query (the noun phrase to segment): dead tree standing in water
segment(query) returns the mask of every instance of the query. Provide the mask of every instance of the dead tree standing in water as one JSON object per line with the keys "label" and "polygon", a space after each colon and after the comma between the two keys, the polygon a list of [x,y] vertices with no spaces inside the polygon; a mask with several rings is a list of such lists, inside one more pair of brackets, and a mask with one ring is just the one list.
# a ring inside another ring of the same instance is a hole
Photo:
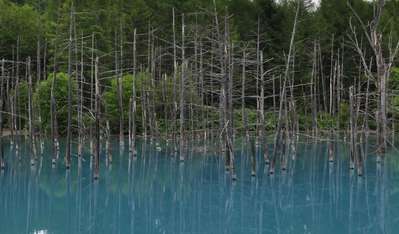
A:
{"label": "dead tree standing in water", "polygon": [[3,142],[3,118],[4,94],[4,87],[5,67],[5,61],[6,60],[2,59],[1,64],[1,68],[0,95],[0,165],[1,169],[4,169],[5,167],[4,155]]}
{"label": "dead tree standing in water", "polygon": [[[116,51],[115,59],[116,65],[116,67],[117,83],[118,105],[120,115],[118,116],[120,117],[119,122],[119,142],[121,147],[123,147],[124,143],[124,129],[123,125],[124,121],[123,110],[123,86],[122,88],[123,82],[123,42],[122,31],[122,27],[121,25],[120,33],[119,37],[120,37],[120,51],[119,55]],[[118,54],[120,57],[119,62],[118,64],[118,62]],[[117,46],[117,38],[116,40],[116,48]]]}
{"label": "dead tree standing in water", "polygon": [[100,90],[98,74],[98,66],[99,58],[97,57],[95,61],[95,141],[94,168],[94,172],[93,176],[95,180],[99,178],[99,172],[100,146],[101,142],[100,141]]}
{"label": "dead tree standing in water", "polygon": [[352,85],[349,89],[349,93],[350,105],[349,109],[350,113],[350,160],[350,168],[352,171],[355,167],[356,149],[356,138],[357,132],[355,132],[356,130],[356,118],[355,113],[354,94],[354,89]]}
{"label": "dead tree standing in water", "polygon": [[293,26],[290,43],[289,52],[287,56],[286,66],[285,67],[284,76],[280,98],[279,108],[278,121],[277,127],[274,140],[273,159],[271,160],[271,164],[269,170],[269,174],[274,174],[274,170],[275,164],[276,159],[281,150],[283,142],[282,143],[282,139],[283,118],[287,117],[282,115],[284,110],[286,99],[286,88],[287,80],[289,75],[289,71],[291,66],[291,62],[294,46],[295,37],[298,18],[300,8],[298,3],[297,7]]}
{"label": "dead tree standing in water", "polygon": [[256,176],[256,158],[255,139],[251,140],[249,134],[248,122],[248,118],[247,113],[245,107],[245,93],[246,73],[246,52],[244,48],[242,59],[242,88],[241,95],[242,115],[242,120],[244,128],[245,134],[245,141],[246,145],[249,145],[251,150],[251,176]]}
{"label": "dead tree standing in water", "polygon": [[356,30],[350,21],[351,32],[352,32],[351,40],[362,61],[362,65],[369,76],[377,78],[376,79],[378,91],[377,109],[376,117],[377,121],[377,130],[378,152],[380,154],[385,153],[387,146],[387,128],[388,124],[387,115],[387,79],[389,78],[394,60],[399,50],[399,42],[394,44],[390,39],[387,58],[384,54],[382,33],[379,30],[379,26],[385,4],[385,0],[378,0],[375,4],[374,16],[368,27],[367,27],[348,1],[348,5],[352,11],[355,17],[358,21],[372,51],[376,64],[376,72],[375,76],[366,60],[365,54],[357,38]]}
{"label": "dead tree standing in water", "polygon": [[177,127],[177,113],[178,109],[177,102],[177,95],[175,95],[177,92],[177,83],[176,85],[177,79],[177,54],[176,35],[175,10],[173,7],[173,95],[173,108],[174,106],[172,113],[172,129],[173,133],[172,133],[174,152],[175,154],[177,151],[177,141],[176,137]]}
{"label": "dead tree standing in water", "polygon": [[182,60],[183,62],[181,66],[181,70],[180,91],[180,142],[179,140],[180,148],[180,161],[184,161],[184,151],[183,153],[184,147],[184,104],[185,74],[187,65],[187,61],[185,59],[185,44],[184,46],[185,33],[184,14],[182,16],[182,44],[181,48],[182,56]]}
{"label": "dead tree standing in water", "polygon": [[67,132],[66,147],[65,164],[67,169],[69,169],[71,165],[71,149],[72,127],[72,52],[73,40],[72,36],[74,20],[74,17],[73,4],[72,7],[70,15],[70,22],[69,34],[68,51],[68,85],[67,106],[68,110],[67,119]]}
{"label": "dead tree standing in water", "polygon": [[136,82],[137,76],[136,69],[137,64],[136,63],[136,55],[137,51],[136,47],[137,39],[136,29],[134,29],[133,53],[133,75],[132,88],[131,109],[131,140],[130,144],[131,148],[131,153],[134,159],[137,155],[136,150],[136,124],[135,120],[136,110]]}
{"label": "dead tree standing in water", "polygon": [[83,86],[85,81],[84,80],[84,56],[83,52],[84,44],[83,35],[82,33],[81,40],[81,47],[80,74],[80,79],[81,80],[77,79],[78,85],[77,98],[78,102],[77,109],[77,113],[78,133],[78,156],[79,160],[81,159],[83,151],[83,136],[84,132],[83,125]]}
{"label": "dead tree standing in water", "polygon": [[260,124],[259,124],[261,136],[261,140],[263,147],[263,154],[264,162],[268,165],[270,161],[269,159],[268,150],[267,139],[265,121],[265,110],[264,112],[265,104],[265,93],[264,91],[265,81],[264,62],[263,53],[264,52],[260,51],[260,79],[260,95],[259,99],[260,99],[259,103],[260,115]]}
{"label": "dead tree standing in water", "polygon": [[230,36],[228,15],[226,15],[224,21],[224,38],[222,43],[224,47],[223,60],[222,71],[223,79],[223,89],[224,99],[223,97],[224,111],[225,134],[226,156],[226,167],[228,167],[233,181],[237,180],[237,176],[235,172],[234,159],[234,143],[233,145],[234,137],[233,114],[233,60],[232,53],[233,47],[230,41]]}
{"label": "dead tree standing in water", "polygon": [[29,137],[31,156],[31,166],[35,165],[36,157],[36,149],[34,132],[33,123],[33,102],[33,93],[31,69],[31,61],[30,56],[27,61],[27,65],[28,85],[28,117],[29,133]]}
{"label": "dead tree standing in water", "polygon": [[53,165],[57,162],[59,152],[57,128],[56,106],[56,101],[54,92],[55,84],[57,78],[56,65],[56,56],[54,56],[54,60],[53,77],[51,85],[50,98],[50,114],[51,128],[52,148],[52,154],[53,152],[52,159],[52,163]]}

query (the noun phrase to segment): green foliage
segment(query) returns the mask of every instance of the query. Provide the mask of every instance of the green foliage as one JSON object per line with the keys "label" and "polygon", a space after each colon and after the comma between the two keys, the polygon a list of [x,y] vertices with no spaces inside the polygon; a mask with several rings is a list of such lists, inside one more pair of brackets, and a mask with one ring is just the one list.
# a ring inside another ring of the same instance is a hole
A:
{"label": "green foliage", "polygon": [[300,130],[307,130],[312,128],[312,116],[308,114],[309,115],[305,115],[304,113],[299,113],[298,118],[299,126]]}
{"label": "green foliage", "polygon": [[393,69],[392,67],[391,76],[389,78],[389,85],[391,89],[399,91],[399,67],[394,67]]}
{"label": "green foliage", "polygon": [[328,113],[322,112],[318,114],[317,124],[319,129],[328,129],[335,128],[336,126],[336,118],[335,118]]}
{"label": "green foliage", "polygon": [[[245,110],[246,116],[247,114],[248,127],[250,131],[254,131],[256,128],[256,117],[257,115],[256,110],[248,108],[246,108]],[[234,126],[235,128],[242,132],[244,132],[244,124],[242,120],[242,109],[235,109],[234,112],[234,121],[235,119]],[[217,118],[219,118],[218,114],[217,112]]]}
{"label": "green foliage", "polygon": [[[393,69],[392,67],[392,72],[389,81],[389,86],[393,91],[395,93],[399,92],[399,67],[394,67]],[[397,95],[392,95],[391,100],[390,98],[391,105],[390,105],[392,109],[390,110],[394,116],[395,117],[399,117],[399,96]]]}
{"label": "green foliage", "polygon": [[265,124],[266,130],[271,130],[275,129],[278,123],[278,115],[276,113],[272,112],[267,112],[265,115],[265,122],[266,120]]}
{"label": "green foliage", "polygon": [[396,96],[392,97],[392,102],[391,100],[392,106],[392,111],[395,116],[398,116],[399,114],[399,96]]}
{"label": "green foliage", "polygon": [[[23,128],[27,122],[25,116],[28,116],[28,85],[26,81],[23,81],[19,83],[18,88],[17,110],[19,114],[21,123],[21,127]],[[15,88],[12,92],[12,95],[14,96],[16,95],[16,91]]]}
{"label": "green foliage", "polygon": [[350,113],[349,104],[346,102],[341,102],[340,105],[338,114],[339,124],[339,128],[344,129],[348,127],[350,118]]}
{"label": "green foliage", "polygon": [[[54,75],[50,74],[47,80],[40,81],[37,85],[35,90],[33,99],[34,101],[34,109],[36,113],[40,114],[41,118],[41,127],[45,130],[49,131],[51,127],[51,91],[53,81],[54,83],[54,95],[56,103],[56,112],[58,128],[61,134],[66,131],[67,121],[68,108],[67,104],[68,90],[68,75],[64,73],[57,73],[54,80]],[[77,95],[73,95],[72,94],[73,115],[76,120],[77,106],[76,107],[77,100]],[[72,79],[72,93],[76,94],[77,90],[77,85],[76,80]],[[35,119],[36,123],[39,120]]]}
{"label": "green foliage", "polygon": [[105,106],[105,111],[107,119],[109,119],[111,127],[115,129],[119,125],[119,118],[122,113],[124,121],[125,127],[128,123],[129,107],[129,101],[132,96],[132,92],[133,82],[135,79],[135,85],[137,100],[136,98],[137,108],[137,113],[136,120],[137,124],[141,124],[140,120],[141,106],[140,98],[142,95],[142,90],[147,90],[148,86],[150,82],[150,77],[148,73],[139,73],[135,76],[131,75],[125,75],[121,78],[122,84],[122,103],[123,111],[124,112],[120,113],[119,109],[118,86],[118,78],[114,77],[111,81],[111,85],[109,89],[105,91],[103,95]]}
{"label": "green foliage", "polygon": [[[143,91],[147,92],[148,97],[151,103],[149,103],[151,110],[157,112],[157,124],[161,131],[165,130],[169,126],[171,126],[170,117],[170,112],[173,108],[173,96],[177,96],[173,92],[173,81],[171,77],[165,77],[161,80],[155,81],[158,88],[154,89],[152,87],[152,78],[149,73],[142,72],[134,76],[129,74],[122,77],[122,104],[123,112],[121,113],[119,109],[118,86],[118,78],[114,76],[110,82],[110,87],[105,91],[103,95],[105,106],[105,111],[106,117],[110,122],[111,129],[119,129],[120,114],[123,114],[124,126],[128,126],[129,106],[130,99],[132,96],[133,81],[135,80],[136,97],[136,117],[135,115],[137,129],[138,133],[142,131],[142,103]],[[200,102],[191,78],[187,77],[185,88],[186,115],[189,113],[188,108],[191,104],[198,106]],[[200,115],[193,116],[189,118],[197,124],[200,122]],[[180,75],[178,75],[176,81],[177,85],[176,90],[179,94],[179,85]]]}
{"label": "green foliage", "polygon": [[13,44],[16,47],[18,36],[20,39],[20,56],[24,58],[28,55],[33,54],[36,49],[37,39],[44,36],[47,31],[47,23],[40,14],[28,5],[17,5],[6,0],[0,0],[0,53],[4,56],[12,57],[12,52],[10,48]]}
{"label": "green foliage", "polygon": [[[256,131],[256,125],[257,111],[256,109],[246,108],[245,111],[247,118],[249,131]],[[266,112],[265,115],[265,121],[264,125],[267,131],[274,130],[276,127],[278,118],[274,112]],[[240,131],[244,131],[244,125],[242,119],[242,109],[235,109],[234,112],[234,116],[235,122],[234,124],[236,129]]]}

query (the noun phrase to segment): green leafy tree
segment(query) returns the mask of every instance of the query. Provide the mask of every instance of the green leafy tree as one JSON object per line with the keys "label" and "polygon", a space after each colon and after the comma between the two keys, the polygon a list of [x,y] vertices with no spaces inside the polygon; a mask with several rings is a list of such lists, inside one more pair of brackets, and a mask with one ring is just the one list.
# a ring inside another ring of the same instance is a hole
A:
{"label": "green leafy tree", "polygon": [[20,57],[23,58],[34,55],[36,51],[37,43],[38,38],[43,38],[47,32],[48,24],[46,20],[36,11],[30,5],[18,5],[5,0],[0,0],[0,55],[10,58],[12,57],[12,52],[11,47],[16,48],[18,37],[20,41]]}
{"label": "green leafy tree", "polygon": [[[35,111],[40,113],[42,124],[42,128],[46,130],[50,130],[51,124],[51,89],[53,81],[54,81],[54,94],[56,102],[56,110],[58,129],[62,135],[66,130],[68,109],[67,108],[68,84],[68,74],[62,73],[57,73],[54,80],[54,75],[50,74],[47,80],[40,81],[38,84],[34,93],[34,99]],[[73,116],[76,121],[77,106],[76,108],[77,99],[76,95],[73,95],[72,103],[74,107],[73,110]],[[77,84],[75,80],[73,80],[72,85],[72,93],[76,93],[77,89]]]}

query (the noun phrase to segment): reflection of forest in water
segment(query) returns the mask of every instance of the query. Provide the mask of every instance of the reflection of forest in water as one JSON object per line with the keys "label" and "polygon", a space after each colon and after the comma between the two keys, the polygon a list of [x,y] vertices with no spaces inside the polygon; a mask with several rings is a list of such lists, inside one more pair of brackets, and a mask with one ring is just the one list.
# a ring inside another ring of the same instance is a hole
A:
{"label": "reflection of forest in water", "polygon": [[[297,149],[296,160],[291,160],[287,172],[278,171],[273,177],[267,174],[267,166],[259,163],[257,177],[251,179],[249,151],[244,145],[236,148],[238,181],[233,183],[225,171],[223,159],[216,154],[200,150],[194,143],[187,149],[188,158],[183,164],[167,151],[166,145],[140,141],[138,159],[129,162],[128,152],[119,153],[116,144],[113,148],[113,165],[101,165],[100,178],[99,182],[93,182],[90,169],[90,159],[86,156],[79,170],[75,157],[71,171],[66,171],[62,165],[51,169],[50,153],[45,150],[43,157],[35,168],[30,168],[29,157],[23,148],[20,153],[24,161],[10,160],[17,155],[7,147],[5,154],[10,164],[0,177],[1,192],[0,197],[0,233],[184,233],[394,233],[398,228],[399,206],[399,161],[394,153],[387,155],[383,163],[377,164],[374,157],[370,151],[366,164],[364,177],[359,177],[349,170],[347,146],[338,145],[337,159],[335,163],[329,163],[327,159],[327,144],[323,143],[314,144],[300,143]],[[191,153],[189,148],[198,149]]]}

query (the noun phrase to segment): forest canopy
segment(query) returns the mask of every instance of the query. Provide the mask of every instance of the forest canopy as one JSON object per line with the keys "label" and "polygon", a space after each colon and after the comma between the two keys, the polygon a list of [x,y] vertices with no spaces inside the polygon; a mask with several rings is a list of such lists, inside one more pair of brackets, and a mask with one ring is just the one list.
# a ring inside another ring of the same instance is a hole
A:
{"label": "forest canopy", "polygon": [[[0,0],[0,54],[3,59],[24,61],[30,56],[34,65],[32,71],[33,79],[39,82],[34,92],[39,94],[44,87],[51,87],[45,81],[53,72],[67,74],[68,64],[72,64],[71,78],[78,80],[80,76],[93,79],[94,55],[101,58],[101,75],[111,79],[103,79],[108,115],[118,113],[117,78],[132,77],[133,71],[148,75],[147,79],[168,77],[170,83],[176,68],[181,70],[182,60],[183,32],[180,25],[186,24],[186,56],[192,64],[191,70],[198,70],[199,56],[198,47],[203,46],[202,50],[216,46],[218,42],[212,42],[218,30],[228,29],[229,39],[237,48],[234,57],[238,61],[242,49],[250,54],[248,69],[257,70],[258,79],[254,79],[254,73],[250,73],[245,90],[247,96],[244,101],[252,116],[258,115],[254,112],[259,103],[259,89],[254,83],[259,81],[259,65],[256,69],[251,59],[259,60],[259,52],[254,52],[255,48],[264,54],[264,69],[269,71],[264,91],[266,107],[276,106],[276,91],[275,82],[281,74],[286,63],[296,12],[299,8],[298,22],[295,31],[293,67],[289,69],[298,85],[293,92],[300,97],[296,102],[299,114],[299,121],[302,128],[307,128],[312,124],[311,118],[306,114],[311,112],[308,84],[312,82],[312,76],[319,76],[323,83],[317,84],[319,120],[317,124],[322,128],[339,125],[345,128],[349,113],[339,113],[338,118],[346,120],[336,124],[326,113],[329,111],[327,94],[330,98],[334,94],[328,90],[329,82],[325,77],[332,77],[335,68],[334,61],[342,64],[341,70],[345,73],[342,83],[342,99],[336,105],[337,109],[348,110],[348,89],[357,79],[363,82],[360,89],[365,90],[367,75],[358,75],[361,69],[360,56],[353,43],[353,33],[359,34],[358,39],[368,57],[373,49],[367,44],[363,26],[367,28],[371,25],[375,8],[375,1],[355,0],[321,0],[317,6],[310,0],[118,0],[114,1],[94,0]],[[399,40],[399,0],[387,0],[377,30],[382,33],[384,51],[388,51],[390,44]],[[210,81],[213,69],[204,75],[207,92],[198,94],[205,104],[212,107],[207,111],[216,118],[217,97]],[[239,68],[240,62],[233,61],[236,68],[233,72],[235,107],[239,106],[240,101],[236,101],[241,92]],[[123,84],[125,91],[122,107],[124,111],[124,122],[127,122],[130,83],[126,79]],[[396,98],[391,102],[394,106],[389,114],[396,115],[399,104]],[[155,105],[163,105],[158,96],[163,92],[157,86],[157,96]],[[393,59],[393,77],[397,76],[397,59]],[[270,126],[276,117],[269,113],[266,126]],[[136,39],[137,62],[133,58],[133,43]],[[111,125],[118,125],[118,116],[111,116]],[[396,78],[388,83],[392,89],[396,89]],[[72,61],[68,61],[68,47],[73,51]],[[161,125],[166,125],[163,118],[168,114],[159,114]],[[178,57],[177,65],[173,67],[172,54]],[[217,19],[214,14],[220,15],[218,29],[214,29]],[[49,123],[50,116],[43,116],[43,123]],[[64,108],[59,120],[66,120]],[[69,44],[68,39],[73,33],[73,45]],[[375,91],[378,85],[371,85],[370,90]],[[191,79],[198,79],[198,75],[190,74]],[[166,97],[169,101],[169,108],[172,108],[171,98]],[[153,110],[164,111],[162,107],[158,107]],[[173,52],[173,40],[177,51]],[[223,15],[228,23],[224,26]],[[35,95],[43,99],[46,95]],[[211,55],[208,62],[214,61]],[[373,58],[367,61],[373,64]],[[206,42],[198,42],[198,38]],[[10,73],[15,72],[15,66]],[[159,65],[159,69],[152,68]],[[45,109],[49,109],[49,102]]]}
{"label": "forest canopy", "polygon": [[[149,25],[165,36],[171,36],[171,31],[172,10],[174,7],[177,14],[186,13],[191,14],[214,10],[214,1],[219,12],[228,12],[232,17],[232,29],[237,41],[254,39],[257,31],[257,20],[262,21],[260,30],[263,35],[263,48],[270,53],[280,53],[288,47],[290,32],[295,11],[294,0],[285,0],[277,2],[273,0],[167,0],[121,0],[113,1],[91,0],[74,1],[70,0],[0,0],[0,52],[3,57],[11,57],[12,53],[10,46],[16,47],[18,37],[20,41],[21,51],[34,57],[36,49],[36,43],[39,38],[48,42],[64,40],[69,27],[69,13],[73,1],[76,12],[77,32],[85,35],[96,34],[97,48],[104,53],[110,52],[113,47],[115,33],[122,27],[126,41],[132,41],[134,27],[141,34],[148,30]],[[333,34],[336,41],[344,40],[348,33],[349,27],[349,20],[353,15],[347,4],[347,0],[332,1],[328,0],[321,0],[317,9],[310,0],[301,0],[300,3],[304,6],[300,16],[301,22],[298,28],[298,34],[301,39],[308,41],[318,40],[329,45]],[[386,1],[386,9],[382,18],[381,29],[386,33],[398,38],[399,34],[399,14],[399,1],[395,0]],[[357,0],[350,0],[350,2],[361,18],[367,22],[373,14],[373,6],[371,1]],[[209,23],[209,18],[198,15],[195,20],[199,24],[205,25]]]}

